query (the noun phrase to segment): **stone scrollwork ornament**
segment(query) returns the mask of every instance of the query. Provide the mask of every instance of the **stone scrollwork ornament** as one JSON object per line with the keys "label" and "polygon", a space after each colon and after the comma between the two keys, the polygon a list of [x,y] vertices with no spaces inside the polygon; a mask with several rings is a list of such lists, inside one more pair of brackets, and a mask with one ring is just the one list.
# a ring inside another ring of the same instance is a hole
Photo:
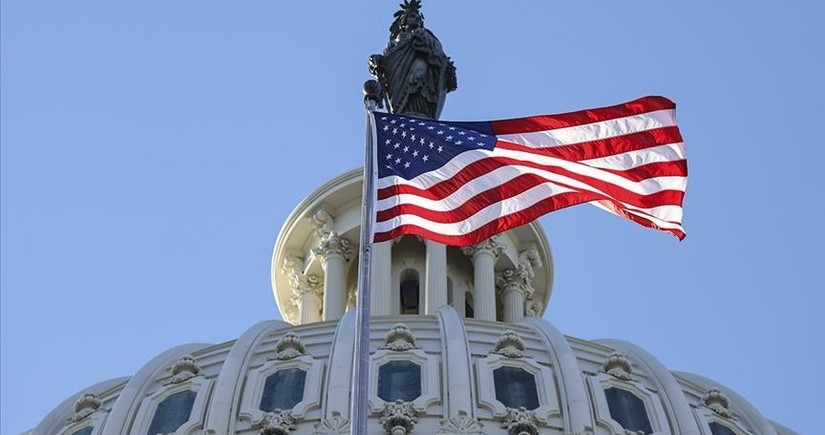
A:
{"label": "stone scrollwork ornament", "polygon": [[442,420],[438,434],[455,434],[478,435],[484,435],[483,424],[471,417],[464,411],[459,411],[457,415],[448,419]]}
{"label": "stone scrollwork ornament", "polygon": [[338,412],[333,412],[332,417],[323,420],[315,425],[315,435],[350,435],[350,429],[349,420],[343,417]]}
{"label": "stone scrollwork ornament", "polygon": [[381,417],[380,422],[388,435],[407,435],[412,431],[417,422],[416,411],[412,404],[398,399],[396,402],[390,402],[386,403],[381,413]]}
{"label": "stone scrollwork ornament", "polygon": [[195,359],[192,355],[184,355],[175,362],[171,368],[172,377],[167,384],[179,384],[201,374],[201,370]]}
{"label": "stone scrollwork ornament", "polygon": [[276,355],[270,359],[282,360],[290,360],[307,354],[307,350],[300,337],[293,332],[288,332],[276,342]]}
{"label": "stone scrollwork ornament", "polygon": [[94,393],[84,393],[74,402],[74,414],[69,418],[69,422],[72,423],[80,421],[84,419],[101,408],[102,402]]}
{"label": "stone scrollwork ornament", "polygon": [[509,358],[523,358],[526,347],[522,339],[512,330],[507,330],[502,334],[493,347],[492,353],[499,354]]}
{"label": "stone scrollwork ornament", "polygon": [[406,351],[415,348],[419,348],[411,331],[404,323],[398,323],[388,331],[385,337],[385,344],[383,348],[395,351]]}
{"label": "stone scrollwork ornament", "polygon": [[632,380],[632,366],[627,356],[619,352],[613,352],[607,357],[602,366],[602,371],[618,379],[627,381]]}
{"label": "stone scrollwork ornament", "polygon": [[406,0],[400,5],[401,9],[394,14],[395,19],[390,28],[390,40],[382,55],[372,55],[369,60],[370,73],[376,77],[385,93],[384,98],[387,102],[391,113],[434,119],[438,119],[448,92],[457,89],[456,71],[452,60],[445,54],[437,37],[429,30],[424,27],[424,18],[420,11],[421,5],[420,0]]}
{"label": "stone scrollwork ornament", "polygon": [[291,411],[284,411],[277,409],[272,412],[265,413],[261,422],[259,433],[262,435],[287,435],[289,431],[294,430],[297,421]]}
{"label": "stone scrollwork ornament", "polygon": [[726,395],[717,389],[712,389],[707,391],[701,400],[702,404],[717,414],[724,417],[729,418],[733,417],[733,413],[729,410],[729,400]]}
{"label": "stone scrollwork ornament", "polygon": [[538,435],[538,422],[533,411],[526,410],[523,406],[518,409],[514,409],[508,408],[503,422],[502,427],[506,429],[509,435]]}

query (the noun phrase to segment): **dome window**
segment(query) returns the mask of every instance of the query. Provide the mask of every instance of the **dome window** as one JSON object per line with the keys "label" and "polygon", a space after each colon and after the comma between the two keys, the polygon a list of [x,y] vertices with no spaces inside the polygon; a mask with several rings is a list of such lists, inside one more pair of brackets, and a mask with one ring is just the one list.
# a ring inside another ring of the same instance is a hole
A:
{"label": "dome window", "polygon": [[397,400],[402,400],[406,402],[411,402],[421,396],[421,366],[410,361],[402,360],[392,360],[378,367],[378,377],[377,394],[379,398],[387,402],[394,402]]}
{"label": "dome window", "polygon": [[624,429],[636,432],[641,431],[647,435],[653,432],[649,418],[643,400],[631,392],[620,388],[611,387],[604,390],[611,418],[620,424]]}
{"label": "dome window", "polygon": [[90,426],[86,426],[88,427],[83,428],[72,433],[72,435],[91,435],[93,428]]}
{"label": "dome window", "polygon": [[712,422],[709,424],[711,431],[712,435],[736,435],[736,433],[732,430],[726,426],[716,422]]}
{"label": "dome window", "polygon": [[472,292],[465,292],[465,318],[474,318],[474,298]]}
{"label": "dome window", "polygon": [[173,433],[190,419],[191,412],[197,395],[196,391],[186,390],[170,395],[158,404],[157,408],[147,433],[149,435]]}
{"label": "dome window", "polygon": [[401,314],[410,314],[415,315],[419,314],[419,290],[420,286],[419,281],[419,275],[417,271],[412,269],[406,269],[401,274],[400,288]]}
{"label": "dome window", "polygon": [[303,400],[304,390],[307,372],[299,368],[289,368],[291,369],[280,370],[267,377],[265,383],[259,409],[265,412],[271,412],[277,409],[285,410],[292,409],[297,404]]}
{"label": "dome window", "polygon": [[522,368],[505,366],[493,369],[493,376],[495,392],[495,398],[509,408],[517,409],[523,407],[529,410],[534,410],[539,407],[539,403],[537,390],[535,376]]}

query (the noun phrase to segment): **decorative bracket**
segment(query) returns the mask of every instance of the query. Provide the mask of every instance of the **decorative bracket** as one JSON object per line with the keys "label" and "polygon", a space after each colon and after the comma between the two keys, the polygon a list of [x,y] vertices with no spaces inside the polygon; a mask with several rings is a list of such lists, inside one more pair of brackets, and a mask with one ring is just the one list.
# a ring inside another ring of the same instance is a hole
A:
{"label": "decorative bracket", "polygon": [[67,420],[71,423],[80,421],[86,418],[93,413],[99,410],[102,405],[102,401],[93,393],[84,393],[74,402],[74,414]]}
{"label": "decorative bracket", "polygon": [[517,409],[508,408],[503,422],[502,427],[506,429],[509,435],[538,435],[538,422],[533,411],[526,410],[523,406]]}
{"label": "decorative bracket", "polygon": [[732,418],[733,414],[729,408],[729,400],[727,396],[718,389],[709,389],[701,399],[702,404],[720,416],[727,418]]}
{"label": "decorative bracket", "polygon": [[193,356],[188,354],[181,357],[172,365],[171,370],[172,376],[168,382],[163,385],[177,384],[182,383],[192,378],[201,374],[201,370]]}
{"label": "decorative bracket", "polygon": [[602,366],[602,371],[618,379],[626,381],[632,380],[632,366],[627,356],[619,352],[613,352],[607,357]]}
{"label": "decorative bracket", "polygon": [[279,409],[274,410],[276,411],[265,413],[264,415],[259,432],[262,435],[287,435],[289,431],[294,430],[295,428],[296,419],[290,411],[282,411]]}
{"label": "decorative bracket", "polygon": [[381,349],[388,349],[394,351],[405,351],[416,348],[419,348],[411,331],[404,323],[398,323],[388,331],[385,337],[385,344]]}
{"label": "decorative bracket", "polygon": [[305,346],[299,336],[293,332],[287,332],[284,336],[279,339],[275,346],[276,348],[276,355],[268,359],[284,360],[288,360],[303,356],[308,354]]}
{"label": "decorative bracket", "polygon": [[492,353],[502,355],[509,358],[523,358],[525,350],[525,345],[522,339],[512,330],[508,330],[502,333],[502,334],[495,344]]}
{"label": "decorative bracket", "polygon": [[381,417],[380,422],[388,435],[405,435],[409,434],[417,423],[416,411],[412,404],[398,399],[396,402],[390,402],[386,403],[381,413]]}

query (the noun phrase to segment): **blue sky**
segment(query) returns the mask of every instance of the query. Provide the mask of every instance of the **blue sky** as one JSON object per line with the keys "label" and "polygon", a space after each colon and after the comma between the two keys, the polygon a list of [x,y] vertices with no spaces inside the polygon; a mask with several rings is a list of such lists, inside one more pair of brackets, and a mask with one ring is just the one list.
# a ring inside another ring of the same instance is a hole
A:
{"label": "blue sky", "polygon": [[[133,373],[156,354],[181,343],[231,341],[254,323],[278,316],[269,283],[269,263],[276,234],[294,205],[323,182],[361,164],[364,126],[361,85],[368,77],[367,56],[382,51],[397,2],[37,1],[3,0],[0,158],[1,229],[2,434],[28,430],[65,398],[99,381]],[[686,241],[634,225],[591,206],[574,207],[542,218],[555,256],[556,282],[546,318],[568,335],[587,339],[621,338],[641,345],[671,369],[699,373],[740,392],[766,416],[803,433],[817,433],[823,385],[818,364],[825,359],[823,221],[822,143],[823,11],[818,2],[714,1],[668,2],[424,1],[423,15],[457,65],[459,89],[448,97],[443,119],[480,120],[562,112],[619,103],[650,94],[664,94],[678,103],[677,116],[688,147],[690,178],[685,204]]]}

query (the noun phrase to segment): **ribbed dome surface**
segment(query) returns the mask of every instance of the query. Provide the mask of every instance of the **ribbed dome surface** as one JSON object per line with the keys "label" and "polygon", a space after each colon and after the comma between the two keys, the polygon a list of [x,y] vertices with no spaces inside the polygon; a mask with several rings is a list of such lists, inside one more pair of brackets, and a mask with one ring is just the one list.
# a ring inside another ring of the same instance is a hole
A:
{"label": "ribbed dome surface", "polygon": [[[518,434],[623,434],[638,430],[658,434],[794,434],[790,430],[768,421],[737,393],[701,376],[669,371],[649,353],[628,342],[617,340],[588,341],[564,336],[551,324],[537,317],[526,317],[513,324],[461,318],[452,307],[444,306],[435,315],[374,317],[370,348],[372,361],[370,434],[400,433],[395,429],[421,434],[449,433]],[[146,434],[153,432],[181,434],[296,434],[347,433],[355,314],[351,310],[339,321],[318,322],[295,326],[279,321],[264,321],[252,327],[237,340],[215,345],[193,344],[176,347],[156,356],[131,377],[115,379],[86,388],[57,407],[30,433],[47,435]]]}

